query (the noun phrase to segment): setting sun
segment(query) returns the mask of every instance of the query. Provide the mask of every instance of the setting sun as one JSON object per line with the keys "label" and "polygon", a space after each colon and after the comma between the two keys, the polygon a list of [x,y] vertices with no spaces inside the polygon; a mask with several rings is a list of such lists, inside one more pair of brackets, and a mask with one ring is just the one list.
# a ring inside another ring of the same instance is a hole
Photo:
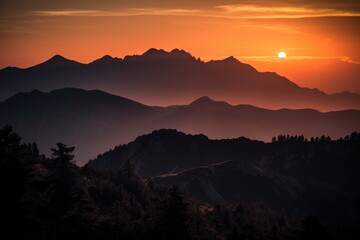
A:
{"label": "setting sun", "polygon": [[285,59],[287,55],[286,54],[286,53],[282,51],[278,53],[278,58],[283,59]]}

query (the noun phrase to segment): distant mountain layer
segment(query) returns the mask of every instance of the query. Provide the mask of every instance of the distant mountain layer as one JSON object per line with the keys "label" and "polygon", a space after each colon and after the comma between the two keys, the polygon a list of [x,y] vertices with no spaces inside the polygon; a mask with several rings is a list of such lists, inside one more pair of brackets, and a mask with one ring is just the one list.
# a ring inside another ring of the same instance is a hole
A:
{"label": "distant mountain layer", "polygon": [[175,184],[195,198],[205,202],[218,203],[261,202],[276,208],[302,216],[309,214],[317,214],[326,222],[335,222],[341,219],[346,226],[346,221],[353,221],[356,214],[351,214],[358,206],[357,200],[360,196],[359,186],[360,154],[360,135],[353,133],[349,139],[333,141],[323,138],[319,141],[305,141],[301,138],[292,138],[271,143],[255,141],[244,138],[217,140],[211,140],[203,135],[189,135],[173,130],[166,130],[162,129],[140,137],[128,144],[119,146],[99,156],[86,165],[91,168],[117,170],[129,161],[139,175],[145,178],[151,177],[154,182],[170,186]]}
{"label": "distant mountain layer", "polygon": [[88,64],[82,64],[57,55],[45,62],[35,66],[25,69],[10,67],[0,70],[0,101],[20,92],[36,89],[44,91],[67,87],[75,87],[85,89],[97,89],[115,94],[132,98],[151,105],[169,105],[192,100],[200,96],[209,96],[216,99],[221,99],[228,102],[249,104],[271,109],[288,108],[296,109],[301,108],[309,108],[327,111],[349,109],[360,109],[360,95],[346,92],[332,95],[328,95],[316,89],[301,88],[284,77],[271,72],[259,72],[251,66],[243,63],[232,57],[217,61],[204,62],[195,58],[185,51],[176,49],[170,52],[154,49],[150,49],[142,55],[127,56],[123,59],[105,56]]}
{"label": "distant mountain layer", "polygon": [[116,96],[97,90],[88,91],[79,89],[66,88],[45,93],[35,90],[34,92],[20,93],[0,103],[0,125],[11,124],[23,136],[25,141],[37,141],[42,151],[47,152],[59,141],[75,146],[78,162],[81,166],[88,160],[117,145],[127,143],[133,140],[138,136],[162,128],[170,128],[193,134],[198,134],[202,133],[214,139],[244,136],[249,138],[268,141],[274,136],[281,134],[302,135],[306,137],[326,135],[337,138],[355,131],[360,131],[360,111],[351,110],[323,113],[313,110],[268,110],[246,105],[233,106],[223,102],[214,101],[207,97],[200,98],[188,105],[161,107],[147,106],[122,97]]}

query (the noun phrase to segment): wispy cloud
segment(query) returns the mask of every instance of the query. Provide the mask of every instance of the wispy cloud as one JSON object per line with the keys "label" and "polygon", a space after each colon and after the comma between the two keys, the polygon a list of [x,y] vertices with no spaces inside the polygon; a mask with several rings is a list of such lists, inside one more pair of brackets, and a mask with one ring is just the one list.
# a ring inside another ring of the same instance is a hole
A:
{"label": "wispy cloud", "polygon": [[103,12],[102,11],[84,10],[51,10],[49,11],[35,11],[31,12],[35,15],[42,16],[55,16],[53,17],[60,16],[102,16],[103,14]]}
{"label": "wispy cloud", "polygon": [[0,34],[7,34],[5,33],[18,34],[35,35],[37,35],[30,27],[20,26],[12,24],[2,22],[1,20],[0,22]]}
{"label": "wispy cloud", "polygon": [[268,30],[273,31],[289,33],[294,34],[301,34],[302,32],[296,29],[294,26],[277,24],[278,25],[262,24],[258,23],[258,24],[252,26],[259,28]]}
{"label": "wispy cloud", "polygon": [[354,16],[359,17],[360,13],[355,11],[354,12],[329,8],[311,8],[305,7],[269,6],[252,5],[236,4],[226,5],[217,6],[216,8],[221,10],[221,11],[229,16],[238,17],[242,16],[249,19],[257,19],[280,18],[298,18],[321,17],[325,17]]}
{"label": "wispy cloud", "polygon": [[32,13],[39,16],[63,16],[86,17],[123,17],[130,16],[153,15],[197,15],[201,14],[199,10],[185,9],[171,9],[149,8],[130,8],[126,9],[121,9],[116,11],[112,10],[111,11],[105,10],[62,10],[40,11],[33,11]]}
{"label": "wispy cloud", "polygon": [[28,29],[17,28],[11,29],[6,29],[8,28],[4,29],[0,28],[0,34],[4,34],[9,33],[14,34],[18,34],[35,35],[39,35],[37,34],[32,31]]}
{"label": "wispy cloud", "polygon": [[116,10],[60,10],[38,11],[32,11],[31,13],[38,16],[42,16],[57,17],[62,16],[85,17],[119,17],[152,15],[159,16],[187,16],[208,17],[219,18],[242,19],[261,19],[284,18],[298,18],[321,17],[328,17],[351,16],[360,17],[360,13],[355,11],[350,11],[327,8],[320,8],[275,6],[246,5],[242,4],[233,4],[231,5],[226,5],[216,6],[211,9],[204,9],[160,8],[124,8]]}
{"label": "wispy cloud", "polygon": [[360,65],[360,61],[358,60],[353,59],[349,57],[342,57],[340,60],[345,62],[353,64],[357,64]]}

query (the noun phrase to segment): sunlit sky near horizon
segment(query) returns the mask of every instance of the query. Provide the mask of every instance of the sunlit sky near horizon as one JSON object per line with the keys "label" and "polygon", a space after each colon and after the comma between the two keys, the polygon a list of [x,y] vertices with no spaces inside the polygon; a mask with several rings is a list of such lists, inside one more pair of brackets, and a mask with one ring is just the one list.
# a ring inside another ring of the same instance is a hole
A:
{"label": "sunlit sky near horizon", "polygon": [[[175,48],[183,49],[204,60],[220,59],[232,56],[252,65],[261,71],[274,71],[305,87],[318,88],[330,93],[347,91],[360,93],[360,2],[355,0],[336,1],[332,0],[283,0],[277,1],[195,0],[155,1],[135,0],[131,1],[119,0],[67,0],[57,1],[35,0],[14,0],[10,1],[0,0],[0,69],[9,66],[28,67],[44,61],[56,54],[85,63],[106,55],[121,57],[127,55],[140,54],[151,48],[160,48],[169,51]],[[276,56],[281,51],[287,52],[287,59],[280,59]]]}

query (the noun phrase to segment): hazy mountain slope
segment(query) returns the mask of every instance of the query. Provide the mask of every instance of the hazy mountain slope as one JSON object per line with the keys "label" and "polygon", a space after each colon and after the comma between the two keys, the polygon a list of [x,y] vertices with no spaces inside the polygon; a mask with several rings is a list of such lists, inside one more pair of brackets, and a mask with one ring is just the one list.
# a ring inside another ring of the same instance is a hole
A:
{"label": "hazy mountain slope", "polygon": [[322,113],[311,109],[291,110],[286,109],[276,110],[271,110],[263,109],[248,105],[244,105],[232,106],[223,102],[216,102],[204,96],[187,106],[179,106],[156,121],[158,127],[174,128],[189,133],[203,133],[212,138],[231,138],[241,136],[245,136],[249,138],[270,141],[272,137],[280,134],[303,135],[307,137],[315,136],[328,135],[334,138],[340,137],[350,132],[360,130],[360,111],[348,110],[343,111]]}
{"label": "hazy mountain slope", "polygon": [[35,89],[46,91],[66,87],[76,87],[86,89],[99,89],[114,94],[128,97],[152,105],[169,105],[187,102],[204,95],[234,103],[244,103],[272,109],[285,108],[312,108],[327,111],[343,109],[360,109],[360,94],[343,93],[328,95],[315,89],[301,88],[287,79],[274,73],[268,72],[259,72],[249,65],[240,62],[232,57],[217,61],[204,62],[196,59],[185,51],[176,49],[170,52],[162,50],[150,49],[142,55],[127,56],[123,59],[105,56],[88,64],[80,64],[57,55],[43,63],[26,69],[6,68],[0,71],[0,100],[3,100],[19,92]]}
{"label": "hazy mountain slope", "polygon": [[360,111],[351,110],[325,113],[312,110],[268,110],[246,105],[232,106],[224,102],[216,102],[204,96],[188,105],[164,107],[151,107],[120,97],[96,90],[90,91],[67,88],[45,93],[36,90],[28,93],[21,93],[0,103],[0,125],[11,124],[19,131],[26,141],[37,141],[42,151],[47,152],[58,140],[77,147],[76,153],[80,164],[84,164],[88,160],[120,143],[127,143],[139,136],[157,129],[166,128],[171,128],[193,134],[205,134],[212,138],[231,138],[243,136],[255,139],[270,141],[272,137],[281,134],[303,134],[307,137],[315,136],[324,134],[336,138],[354,131],[360,131]]}
{"label": "hazy mountain slope", "polygon": [[83,164],[90,158],[114,146],[119,142],[128,141],[138,135],[146,132],[146,125],[142,125],[143,119],[150,119],[158,115],[156,107],[152,108],[121,97],[115,96],[96,90],[90,91],[86,91],[78,89],[63,89],[45,93],[37,91],[18,94],[11,98],[5,101],[0,103],[0,125],[11,124],[23,135],[24,141],[36,141],[39,145],[41,149],[48,153],[50,148],[54,146],[56,142],[61,141],[76,147],[75,154],[78,156],[79,164]]}

